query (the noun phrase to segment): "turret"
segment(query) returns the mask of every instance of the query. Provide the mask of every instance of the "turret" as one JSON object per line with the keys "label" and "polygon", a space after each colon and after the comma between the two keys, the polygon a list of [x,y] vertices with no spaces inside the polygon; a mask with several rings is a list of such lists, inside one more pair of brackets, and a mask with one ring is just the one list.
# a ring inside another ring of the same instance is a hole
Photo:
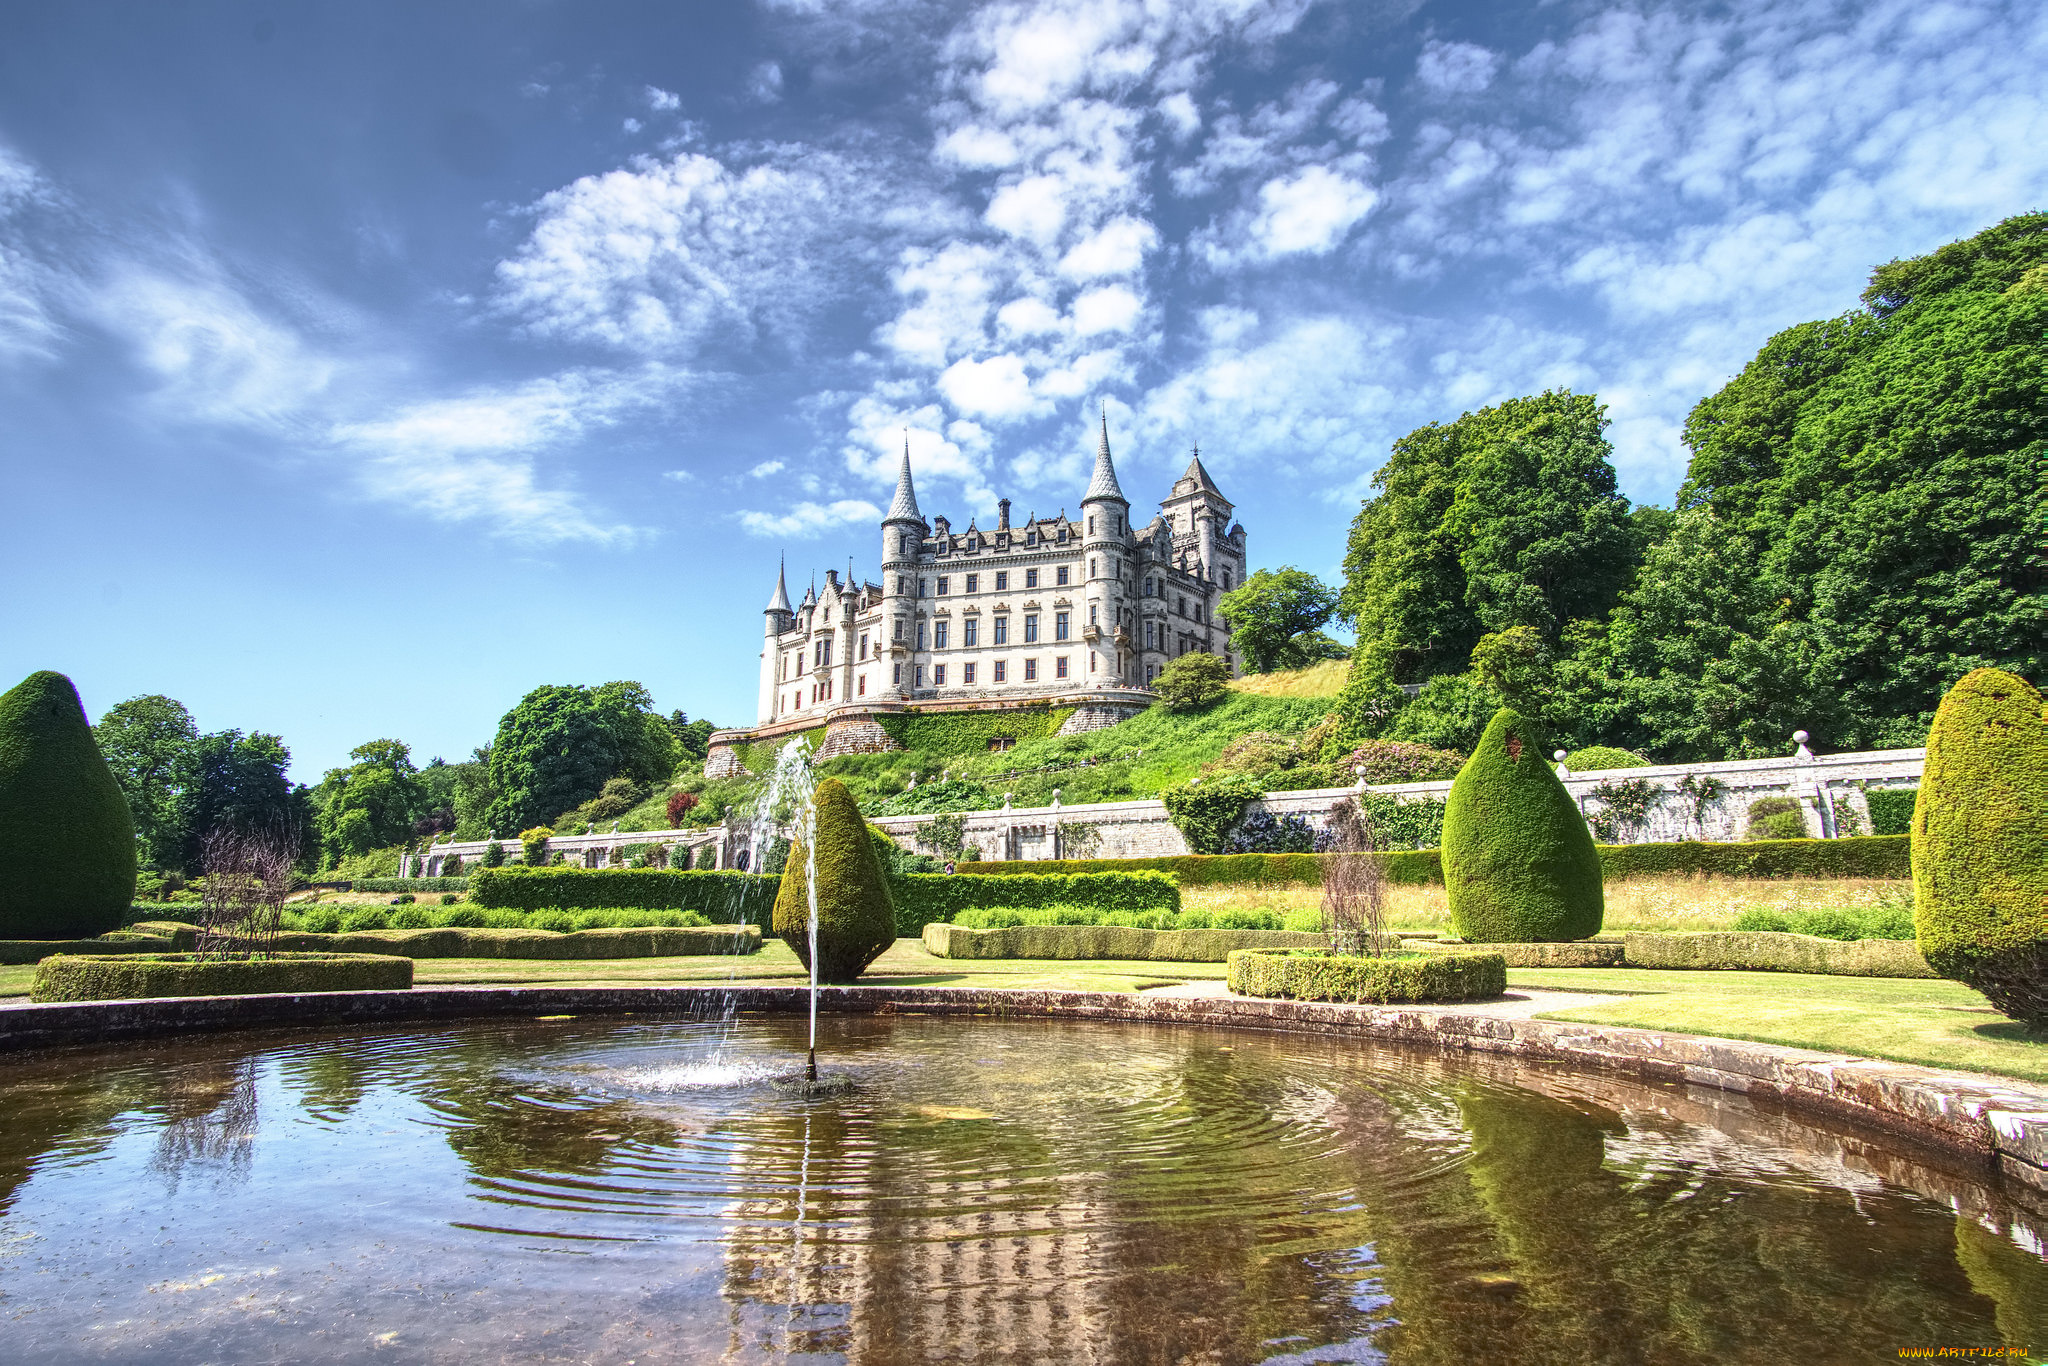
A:
{"label": "turret", "polygon": [[[920,550],[927,528],[916,501],[907,438],[894,497],[881,525],[882,541],[883,628],[892,668],[877,691],[884,687],[908,697],[914,678],[910,645],[914,642]],[[893,681],[900,670],[901,684]]]}
{"label": "turret", "polygon": [[1126,579],[1130,549],[1129,505],[1120,488],[1111,455],[1105,411],[1093,474],[1081,504],[1081,525],[1087,587],[1087,604],[1082,633],[1095,659],[1087,679],[1097,685],[1127,682],[1134,658],[1129,651],[1131,632],[1118,630],[1124,625]]}
{"label": "turret", "polygon": [[774,591],[764,613],[764,647],[761,657],[760,683],[757,712],[759,723],[765,725],[775,719],[779,661],[778,636],[791,629],[793,613],[786,588],[786,561],[778,565],[778,575]]}

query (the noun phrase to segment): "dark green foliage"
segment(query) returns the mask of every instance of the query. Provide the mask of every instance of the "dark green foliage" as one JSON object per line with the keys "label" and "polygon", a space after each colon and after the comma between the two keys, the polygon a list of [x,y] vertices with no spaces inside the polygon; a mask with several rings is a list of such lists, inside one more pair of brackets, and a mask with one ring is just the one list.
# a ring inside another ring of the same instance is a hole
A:
{"label": "dark green foliage", "polygon": [[1977,989],[1998,1009],[2036,1029],[2048,1028],[2048,849],[2048,719],[2041,694],[2024,679],[1999,670],[1978,669],[1963,678],[1942,701],[1927,739],[1927,757],[1910,834],[1919,948],[1936,972]]}
{"label": "dark green foliage", "polygon": [[809,931],[814,897],[817,923],[817,980],[845,984],[854,980],[895,941],[897,910],[866,825],[844,784],[829,778],[819,783],[813,795],[815,853],[798,841],[793,845],[774,905],[773,930],[809,969],[812,965]]}
{"label": "dark green foliage", "polygon": [[350,882],[350,890],[356,892],[381,893],[416,893],[463,892],[469,889],[469,879],[460,877],[360,879]]}
{"label": "dark green foliage", "polygon": [[125,795],[135,825],[141,862],[148,868],[180,867],[184,836],[179,800],[191,777],[192,752],[200,734],[187,708],[168,696],[152,695],[129,699],[109,709],[93,727],[95,740]]}
{"label": "dark green foliage", "polygon": [[[962,863],[956,876],[999,876],[1004,877],[1134,872],[1158,872],[1170,876],[1178,886],[1322,886],[1321,861],[1313,854],[1243,854],[1207,856],[1194,855],[1151,858]],[[1406,885],[1427,885],[1441,883],[1438,855],[1434,850],[1382,854],[1389,881]]]}
{"label": "dark green foliage", "polygon": [[1242,949],[1228,955],[1228,987],[1234,992],[1248,996],[1316,1001],[1393,1004],[1495,999],[1506,991],[1506,960],[1499,953],[1467,952],[1384,958],[1337,955],[1314,949]]}
{"label": "dark green foliage", "polygon": [[717,856],[717,849],[715,845],[705,844],[698,849],[695,857],[694,868],[701,871],[709,871],[714,870]]}
{"label": "dark green foliage", "polygon": [[608,779],[621,775],[643,786],[668,780],[681,754],[667,721],[654,712],[647,691],[637,683],[621,681],[594,688],[577,685],[546,685],[530,692],[501,720],[490,749],[489,780],[496,794],[487,818],[492,829],[509,831],[534,826],[597,796]]}
{"label": "dark green foliage", "polygon": [[1109,925],[1036,925],[982,929],[934,923],[924,934],[925,948],[936,956],[959,960],[1025,959],[1190,962],[1225,962],[1232,951],[1261,947],[1310,947],[1321,939],[1321,934],[1249,929],[1155,929]]}
{"label": "dark green foliage", "polygon": [[483,868],[494,869],[504,866],[506,855],[504,847],[500,842],[493,841],[487,845],[480,861]]}
{"label": "dark green foliage", "polygon": [[1904,878],[1910,874],[1908,844],[1906,838],[1870,836],[1838,839],[1796,839],[1731,843],[1687,841],[1598,847],[1604,877],[1608,880],[1651,875],[1705,875],[1748,878]]}
{"label": "dark green foliage", "polygon": [[1249,811],[1234,827],[1227,838],[1224,853],[1311,853],[1315,851],[1316,831],[1303,816],[1277,815],[1264,811]]}
{"label": "dark green foliage", "polygon": [[341,859],[400,844],[411,836],[415,819],[425,808],[425,795],[405,743],[381,738],[356,747],[349,756],[356,761],[350,768],[329,770],[313,794],[319,813],[319,833],[329,865]]}
{"label": "dark green foliage", "polygon": [[[876,815],[907,815],[979,810],[989,808],[992,800],[989,789],[980,783],[950,779],[922,782],[874,807]],[[994,803],[1000,806],[1000,798],[994,798]]]}
{"label": "dark green foliage", "polygon": [[1338,593],[1311,574],[1290,565],[1276,570],[1257,570],[1218,602],[1217,614],[1231,628],[1231,646],[1241,656],[1246,673],[1262,673],[1284,668],[1299,668],[1329,655],[1322,652],[1320,629],[1330,621],[1338,604]]}
{"label": "dark green foliage", "polygon": [[1074,714],[1075,708],[1030,707],[996,712],[935,712],[878,716],[877,721],[905,751],[920,751],[940,758],[988,753],[998,740],[1010,740],[1019,744],[1050,737]]}
{"label": "dark green foliage", "polygon": [[1385,740],[1371,740],[1357,746],[1340,765],[1344,777],[1374,785],[1454,779],[1465,760],[1464,753],[1408,742]]}
{"label": "dark green foliage", "polygon": [[1783,911],[1756,907],[1740,915],[1731,928],[1736,931],[1785,932],[1843,941],[1866,939],[1910,940],[1915,938],[1912,910],[1909,902],[1903,905],[1885,904],[1868,907],[1823,907],[1806,910]]}
{"label": "dark green foliage", "polygon": [[1169,816],[1194,854],[1223,854],[1230,830],[1238,823],[1249,804],[1263,795],[1261,787],[1242,776],[1225,778],[1166,789],[1160,795]]}
{"label": "dark green foliage", "polygon": [[1549,763],[1547,736],[1511,710],[1504,709],[1492,720],[1447,798],[1442,852],[1451,921],[1462,938],[1485,942],[1559,941],[1585,938],[1599,931],[1604,911],[1601,864],[1585,820]]}
{"label": "dark green foliage", "polygon": [[170,938],[156,935],[138,934],[131,937],[116,938],[111,935],[96,938],[52,940],[0,940],[0,965],[27,965],[56,954],[110,954],[176,951],[181,947]]}
{"label": "dark green foliage", "polygon": [[255,960],[201,960],[192,955],[62,955],[42,960],[29,988],[31,1001],[38,1003],[196,996],[408,989],[413,984],[411,959],[361,954],[289,953]]}
{"label": "dark green foliage", "polygon": [[1801,804],[1794,798],[1786,796],[1758,798],[1749,804],[1744,838],[1748,840],[1790,840],[1806,838],[1807,829]]}
{"label": "dark green foliage", "polygon": [[64,675],[47,671],[33,674],[0,698],[0,937],[25,940],[88,937],[120,927],[136,886],[137,854],[135,830],[121,786],[98,749],[74,687]]}
{"label": "dark green foliage", "polygon": [[[1056,905],[1043,907],[1000,906],[957,911],[949,922],[965,928],[985,929],[1030,926],[1117,926],[1153,930],[1280,930],[1288,928],[1281,913],[1262,910],[1228,909],[1219,911],[1115,910],[1089,906]],[[1321,932],[1321,912],[1307,912],[1315,926],[1302,932]]]}
{"label": "dark green foliage", "polygon": [[1647,767],[1652,766],[1645,757],[1617,746],[1586,746],[1569,753],[1564,762],[1573,774],[1579,773]]}
{"label": "dark green foliage", "polygon": [[1918,791],[1917,786],[1910,788],[1882,789],[1869,789],[1864,794],[1870,813],[1871,833],[1875,835],[1907,835],[1910,831],[1912,814]]}
{"label": "dark green foliage", "polygon": [[1507,703],[1503,695],[1470,671],[1439,676],[1425,683],[1417,696],[1392,713],[1391,719],[1380,728],[1388,739],[1466,753],[1472,749],[1494,713]]}
{"label": "dark green foliage", "polygon": [[696,910],[715,922],[743,921],[768,926],[778,883],[776,876],[733,871],[706,871],[511,867],[481,870],[470,879],[470,901],[478,907],[531,911],[552,908],[579,909]]}
{"label": "dark green foliage", "polygon": [[1152,688],[1159,699],[1157,705],[1170,712],[1187,713],[1201,710],[1222,700],[1229,693],[1230,667],[1218,656],[1197,649],[1174,660],[1153,680]]}
{"label": "dark green foliage", "polygon": [[579,961],[632,958],[753,954],[763,943],[758,925],[575,927],[580,917],[543,915],[533,918],[554,918],[560,928],[443,926],[415,928],[391,928],[339,934],[293,933],[280,936],[280,948],[394,955],[412,959],[461,958]]}
{"label": "dark green foliage", "polygon": [[293,785],[286,774],[292,755],[279,736],[230,730],[201,736],[194,747],[191,782],[181,797],[180,817],[183,833],[181,868],[194,873],[202,866],[200,843],[207,831],[223,826],[246,832],[284,831],[300,840],[300,870],[316,867],[321,850],[311,789]]}
{"label": "dark green foliage", "polygon": [[1424,850],[1437,848],[1441,842],[1445,808],[1445,802],[1428,800],[1402,802],[1389,795],[1368,793],[1360,800],[1364,813],[1371,821],[1375,847],[1381,850]]}
{"label": "dark green foliage", "polygon": [[1875,269],[1861,301],[1874,313],[1885,316],[1914,301],[1952,292],[2003,293],[2048,257],[2048,213],[2029,213],[2011,217],[1969,239],[1948,244],[1925,256],[1889,262]]}
{"label": "dark green foliage", "polygon": [[[1040,873],[1043,863],[1019,865],[1032,871],[1003,876],[983,872],[948,875],[918,875],[890,881],[896,904],[895,933],[914,937],[928,923],[949,922],[968,909],[1082,906],[1105,912],[1179,911],[1179,890],[1173,878],[1157,871],[1128,871],[1089,873]],[[994,865],[965,865],[982,871]]]}

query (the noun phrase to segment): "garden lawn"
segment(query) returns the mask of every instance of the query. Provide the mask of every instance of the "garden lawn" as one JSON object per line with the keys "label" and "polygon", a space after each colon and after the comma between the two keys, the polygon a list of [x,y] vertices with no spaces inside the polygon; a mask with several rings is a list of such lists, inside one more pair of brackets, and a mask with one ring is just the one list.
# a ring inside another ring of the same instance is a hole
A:
{"label": "garden lawn", "polygon": [[1946,980],[1846,977],[1766,972],[1619,969],[1509,969],[1509,986],[1626,993],[1613,1002],[1548,1013],[1538,1018],[1637,1027],[1755,1041],[2048,1082],[2048,1041],[2030,1037],[2021,1025],[1999,1014],[1974,990]]}

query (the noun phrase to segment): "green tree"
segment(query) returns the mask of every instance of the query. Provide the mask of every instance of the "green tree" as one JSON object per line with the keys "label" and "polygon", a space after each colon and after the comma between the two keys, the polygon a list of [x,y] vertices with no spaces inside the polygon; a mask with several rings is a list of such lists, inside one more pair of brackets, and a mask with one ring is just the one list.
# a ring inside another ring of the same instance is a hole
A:
{"label": "green tree", "polygon": [[670,733],[675,737],[682,760],[700,764],[707,758],[709,737],[717,727],[707,720],[691,721],[684,711],[676,709],[667,718]]}
{"label": "green tree", "polygon": [[280,832],[299,843],[301,869],[317,866],[319,850],[318,825],[310,788],[292,783],[287,775],[291,753],[277,735],[230,730],[201,736],[194,746],[193,775],[181,798],[178,818],[182,842],[180,865],[187,873],[201,870],[200,842],[207,832],[221,826],[249,832]]}
{"label": "green tree", "polygon": [[1220,657],[1204,651],[1193,651],[1174,660],[1152,682],[1161,706],[1169,711],[1182,712],[1197,710],[1217,702],[1227,695],[1230,678],[1229,668]]}
{"label": "green tree", "polygon": [[348,768],[329,770],[314,795],[320,814],[320,834],[330,862],[409,841],[415,819],[424,809],[424,792],[404,742],[380,738],[356,747],[349,755],[356,762]]}
{"label": "green tree", "polygon": [[107,710],[93,728],[94,738],[126,797],[135,826],[140,860],[146,867],[160,869],[179,865],[184,832],[179,822],[180,795],[191,780],[199,732],[188,710],[181,703],[160,694],[130,698]]}
{"label": "green tree", "polygon": [[1232,645],[1244,660],[1247,672],[1263,673],[1286,667],[1299,667],[1295,659],[1320,649],[1320,629],[1332,619],[1338,605],[1338,593],[1312,574],[1290,565],[1276,570],[1258,570],[1219,601],[1218,612],[1230,625]]}
{"label": "green tree", "polygon": [[610,777],[625,776],[644,786],[667,781],[681,754],[666,721],[652,710],[651,698],[639,683],[619,681],[593,688],[579,685],[546,685],[529,692],[501,721],[489,751],[489,783],[495,791],[485,816],[488,829],[515,831],[537,825],[596,796]]}

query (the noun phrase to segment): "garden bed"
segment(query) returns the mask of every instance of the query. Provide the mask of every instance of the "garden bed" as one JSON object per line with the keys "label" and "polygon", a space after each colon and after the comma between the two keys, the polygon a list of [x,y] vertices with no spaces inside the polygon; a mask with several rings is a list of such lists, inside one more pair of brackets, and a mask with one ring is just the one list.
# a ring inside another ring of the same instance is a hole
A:
{"label": "garden bed", "polygon": [[1028,925],[986,930],[933,922],[923,927],[922,942],[927,953],[950,959],[1112,960],[1179,962],[1225,962],[1234,950],[1253,948],[1307,948],[1327,943],[1323,934],[1274,930],[1156,930],[1110,925]]}
{"label": "garden bed", "polygon": [[1474,952],[1500,954],[1508,967],[1587,968],[1624,966],[1626,959],[1623,941],[1588,940],[1561,942],[1505,943],[1469,943],[1461,941],[1419,941],[1411,945],[1427,953]]}
{"label": "garden bed", "polygon": [[1388,1004],[1415,1004],[1493,999],[1505,993],[1507,963],[1502,953],[1473,951],[1389,957],[1334,955],[1326,949],[1240,949],[1227,955],[1229,990],[1240,995],[1310,1001]]}
{"label": "garden bed", "polygon": [[30,988],[31,1002],[42,1003],[174,997],[410,989],[413,973],[411,959],[384,955],[331,953],[276,953],[267,957],[235,960],[204,959],[192,954],[97,954],[57,955],[41,960]]}
{"label": "garden bed", "polygon": [[763,943],[760,927],[749,924],[743,926],[600,928],[563,932],[533,929],[439,928],[368,930],[332,934],[284,933],[276,941],[280,950],[398,955],[407,958],[598,960],[756,953]]}
{"label": "garden bed", "polygon": [[1936,978],[1911,940],[1867,939],[1844,941],[1793,933],[1728,931],[1675,933],[1628,933],[1623,937],[1624,959],[1627,966],[1658,969],[1751,970],[1852,976]]}

